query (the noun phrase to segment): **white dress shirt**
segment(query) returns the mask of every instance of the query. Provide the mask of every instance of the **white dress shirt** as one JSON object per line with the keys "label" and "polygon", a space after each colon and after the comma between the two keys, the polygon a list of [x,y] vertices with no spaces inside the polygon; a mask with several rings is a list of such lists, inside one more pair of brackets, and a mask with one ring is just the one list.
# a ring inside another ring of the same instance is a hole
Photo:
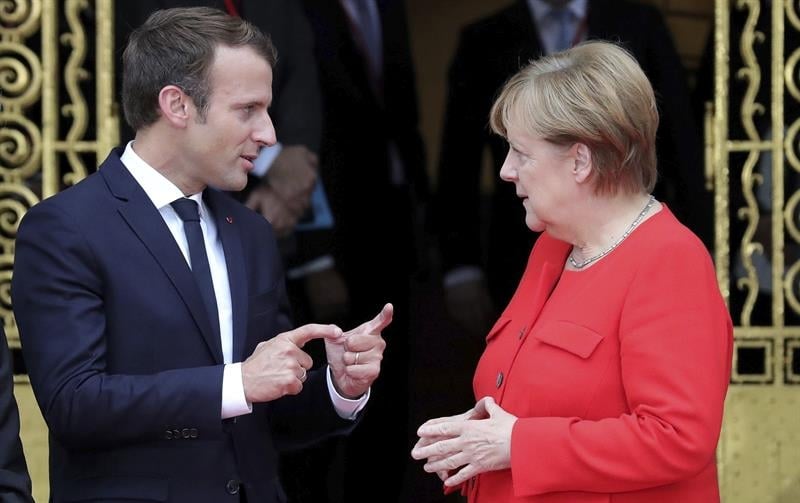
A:
{"label": "white dress shirt", "polygon": [[[232,303],[224,252],[215,223],[202,199],[202,193],[187,196],[199,204],[200,222],[209,263],[219,316],[221,344],[225,366],[223,373],[221,415],[223,419],[239,416],[252,412],[252,404],[248,403],[245,397],[242,377],[241,362],[232,362],[233,335],[232,326]],[[186,197],[178,187],[139,157],[134,150],[133,141],[128,143],[121,158],[122,162],[147,195],[159,212],[188,263],[190,264],[188,245],[183,228],[183,222],[170,204],[179,198]],[[353,419],[366,404],[369,396],[369,390],[362,398],[350,400],[340,396],[333,387],[330,369],[327,374],[328,390],[335,409],[339,416],[346,419]]]}

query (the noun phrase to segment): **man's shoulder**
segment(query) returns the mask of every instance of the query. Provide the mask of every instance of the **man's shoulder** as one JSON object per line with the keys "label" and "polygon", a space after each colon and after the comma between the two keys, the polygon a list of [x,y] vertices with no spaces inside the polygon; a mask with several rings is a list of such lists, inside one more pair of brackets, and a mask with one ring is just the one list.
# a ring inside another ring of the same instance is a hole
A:
{"label": "man's shoulder", "polygon": [[90,211],[95,211],[97,208],[92,209],[96,196],[100,194],[98,190],[102,184],[102,178],[99,172],[95,172],[82,179],[75,184],[43,199],[32,207],[29,211],[37,210],[42,210],[48,208],[59,208],[63,210],[74,208],[85,207]]}
{"label": "man's shoulder", "polygon": [[73,185],[66,187],[62,190],[41,200],[28,209],[26,213],[31,214],[44,214],[53,213],[82,222],[91,222],[98,216],[106,212],[108,204],[115,199],[109,190],[103,170],[112,169],[117,169],[122,166],[118,158],[113,152],[100,166],[98,170],[90,174]]}

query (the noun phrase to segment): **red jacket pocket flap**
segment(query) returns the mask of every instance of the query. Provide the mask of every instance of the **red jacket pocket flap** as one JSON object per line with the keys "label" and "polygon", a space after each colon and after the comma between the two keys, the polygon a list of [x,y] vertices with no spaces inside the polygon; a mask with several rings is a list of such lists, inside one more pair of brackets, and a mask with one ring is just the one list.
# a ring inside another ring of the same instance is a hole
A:
{"label": "red jacket pocket flap", "polygon": [[562,321],[554,321],[546,323],[532,334],[535,338],[549,345],[563,349],[580,357],[585,359],[589,357],[603,338],[603,336],[593,330],[570,322]]}

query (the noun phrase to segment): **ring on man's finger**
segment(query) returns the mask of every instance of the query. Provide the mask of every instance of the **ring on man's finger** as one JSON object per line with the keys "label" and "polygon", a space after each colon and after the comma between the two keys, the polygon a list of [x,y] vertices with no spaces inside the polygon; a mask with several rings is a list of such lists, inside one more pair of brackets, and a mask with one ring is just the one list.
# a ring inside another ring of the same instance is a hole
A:
{"label": "ring on man's finger", "polygon": [[305,368],[303,367],[301,367],[302,371],[302,375],[299,378],[300,381],[303,382],[306,380],[307,376],[307,372]]}
{"label": "ring on man's finger", "polygon": [[358,365],[359,364],[359,360],[360,352],[356,352],[355,355],[354,365]]}

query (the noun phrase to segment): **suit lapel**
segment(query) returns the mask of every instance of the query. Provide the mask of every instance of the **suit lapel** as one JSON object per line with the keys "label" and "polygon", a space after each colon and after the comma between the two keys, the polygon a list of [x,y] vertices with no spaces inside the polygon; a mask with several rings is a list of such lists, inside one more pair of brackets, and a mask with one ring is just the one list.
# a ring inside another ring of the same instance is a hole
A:
{"label": "suit lapel", "polygon": [[[541,260],[537,263],[530,264],[526,270],[524,279],[520,282],[520,288],[532,284],[536,285],[536,289],[532,296],[524,296],[524,291],[522,292],[525,311],[531,313],[532,319],[536,320],[557,284],[562,274],[565,262],[571,247],[568,243],[554,239],[545,233],[540,236],[541,243],[537,242],[536,246],[541,248]],[[531,283],[528,279],[528,275],[538,275]]]}
{"label": "suit lapel", "polygon": [[242,246],[240,222],[233,219],[230,207],[232,200],[215,190],[207,189],[204,194],[204,199],[212,213],[223,247],[228,274],[232,308],[233,350],[232,354],[233,362],[242,361],[246,333],[247,311],[247,290],[246,273]]}
{"label": "suit lapel", "polygon": [[188,265],[176,242],[159,213],[145,193],[118,159],[121,151],[115,150],[103,164],[100,170],[112,194],[120,200],[119,212],[133,232],[148,250],[175,287],[194,320],[215,360],[218,364],[223,362],[221,342],[212,330],[199,289]]}

